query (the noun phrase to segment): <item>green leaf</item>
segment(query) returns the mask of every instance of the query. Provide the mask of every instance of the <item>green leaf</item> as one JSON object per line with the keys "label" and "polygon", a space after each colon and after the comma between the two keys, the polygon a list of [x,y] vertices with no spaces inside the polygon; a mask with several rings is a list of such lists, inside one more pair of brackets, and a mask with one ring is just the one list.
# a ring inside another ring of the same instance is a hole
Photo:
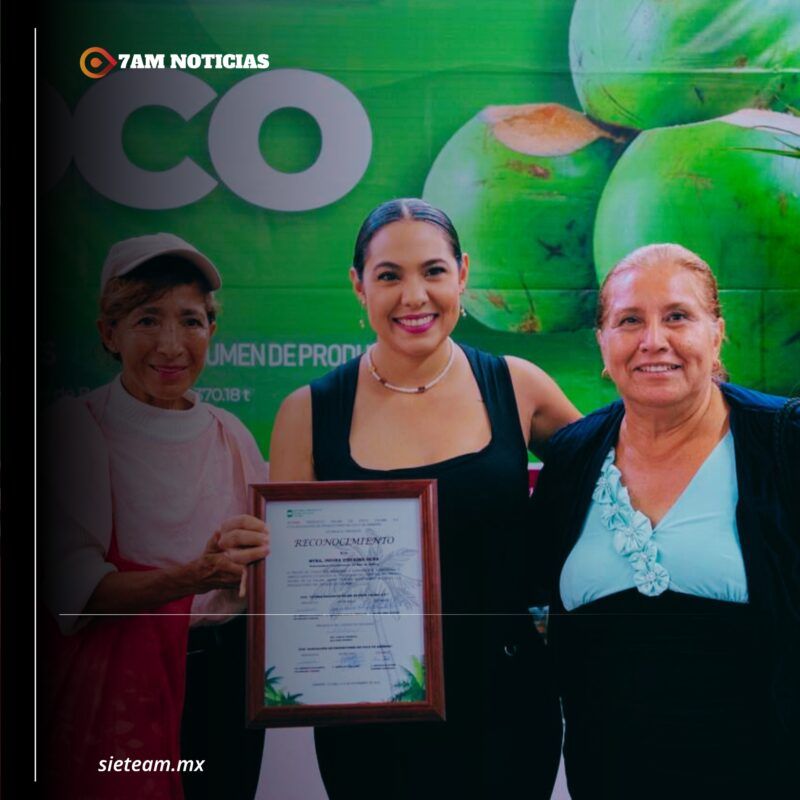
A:
{"label": "green leaf", "polygon": [[394,685],[395,693],[391,699],[394,702],[420,702],[425,700],[425,671],[424,664],[417,657],[412,657],[412,671],[403,666],[402,670],[406,673],[407,678],[398,682]]}
{"label": "green leaf", "polygon": [[264,684],[264,705],[271,706],[300,705],[298,698],[302,697],[302,693],[292,694],[287,693],[282,690],[277,688],[277,684],[282,680],[282,676],[277,676],[272,674],[276,667],[272,666],[266,670]]}
{"label": "green leaf", "polygon": [[791,158],[800,158],[800,147],[796,147],[788,144],[789,150],[783,150],[767,148],[756,148],[752,147],[748,148],[732,148],[734,149],[769,154]]}
{"label": "green leaf", "polygon": [[419,684],[424,687],[425,685],[425,668],[421,660],[416,657],[412,657],[412,673]]}

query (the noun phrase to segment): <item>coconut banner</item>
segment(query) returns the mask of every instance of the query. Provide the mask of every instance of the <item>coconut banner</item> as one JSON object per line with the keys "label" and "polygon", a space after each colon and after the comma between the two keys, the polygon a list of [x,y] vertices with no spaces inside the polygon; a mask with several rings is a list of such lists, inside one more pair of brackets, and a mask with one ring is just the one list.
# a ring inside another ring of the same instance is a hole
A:
{"label": "coconut banner", "polygon": [[117,366],[102,349],[95,330],[101,266],[111,245],[122,238],[157,232],[175,233],[208,255],[222,274],[218,328],[199,387],[202,397],[235,413],[252,431],[265,454],[278,404],[287,393],[362,352],[370,340],[347,277],[356,231],[368,210],[391,197],[421,196],[451,215],[472,263],[457,340],[491,351],[530,359],[548,372],[584,413],[615,398],[614,386],[603,380],[593,328],[598,283],[619,258],[645,242],[679,242],[701,254],[719,277],[728,337],[723,355],[732,380],[772,393],[796,393],[800,378],[800,3],[795,0],[508,0],[503,3],[414,2],[407,0],[260,2],[256,0],[155,0],[147,3],[111,2],[54,3],[42,25],[40,160],[40,291],[47,308],[40,350],[42,401],[86,391],[109,380]]}

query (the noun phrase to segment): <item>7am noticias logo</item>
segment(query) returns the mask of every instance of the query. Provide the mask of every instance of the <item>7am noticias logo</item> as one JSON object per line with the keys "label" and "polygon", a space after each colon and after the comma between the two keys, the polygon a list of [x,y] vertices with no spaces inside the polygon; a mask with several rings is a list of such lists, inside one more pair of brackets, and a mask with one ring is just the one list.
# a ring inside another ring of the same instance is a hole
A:
{"label": "7am noticias logo", "polygon": [[264,53],[254,54],[229,53],[202,54],[194,53],[188,54],[140,53],[132,54],[124,53],[114,56],[101,46],[93,46],[86,49],[81,55],[79,61],[80,68],[84,75],[92,79],[102,78],[118,65],[120,69],[194,69],[265,70],[269,68],[269,55]]}

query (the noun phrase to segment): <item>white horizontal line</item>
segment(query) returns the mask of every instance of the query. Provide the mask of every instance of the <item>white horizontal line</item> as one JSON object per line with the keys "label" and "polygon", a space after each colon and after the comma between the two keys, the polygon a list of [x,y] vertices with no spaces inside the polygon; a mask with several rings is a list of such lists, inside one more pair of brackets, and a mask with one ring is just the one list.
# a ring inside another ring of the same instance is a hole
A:
{"label": "white horizontal line", "polygon": [[90,614],[72,613],[59,613],[58,617],[75,617],[84,616],[88,618],[97,617],[135,617],[139,616],[160,617],[195,617],[199,618],[216,617],[236,618],[241,616],[256,617],[282,616],[297,617],[318,617],[322,616],[335,617],[351,616],[356,617],[366,616],[370,617],[375,616],[482,616],[490,617],[499,616],[532,616],[526,612],[503,613],[469,612],[447,612],[436,614],[429,613],[379,612],[344,612],[336,614],[321,612],[295,612],[254,614],[248,613],[237,614],[213,613],[172,613],[138,612],[136,613],[94,613]]}

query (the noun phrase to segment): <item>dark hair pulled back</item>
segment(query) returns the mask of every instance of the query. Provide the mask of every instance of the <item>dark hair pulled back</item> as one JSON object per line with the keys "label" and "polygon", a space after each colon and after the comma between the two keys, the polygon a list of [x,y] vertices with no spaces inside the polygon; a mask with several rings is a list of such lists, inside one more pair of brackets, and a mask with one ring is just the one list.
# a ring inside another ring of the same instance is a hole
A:
{"label": "dark hair pulled back", "polygon": [[416,220],[426,222],[436,226],[443,232],[449,244],[454,257],[459,266],[461,265],[462,253],[458,235],[449,217],[441,210],[418,198],[399,198],[384,202],[371,211],[362,224],[356,240],[353,259],[353,266],[358,276],[359,280],[363,279],[363,274],[367,249],[372,239],[379,230],[390,223],[402,220]]}

